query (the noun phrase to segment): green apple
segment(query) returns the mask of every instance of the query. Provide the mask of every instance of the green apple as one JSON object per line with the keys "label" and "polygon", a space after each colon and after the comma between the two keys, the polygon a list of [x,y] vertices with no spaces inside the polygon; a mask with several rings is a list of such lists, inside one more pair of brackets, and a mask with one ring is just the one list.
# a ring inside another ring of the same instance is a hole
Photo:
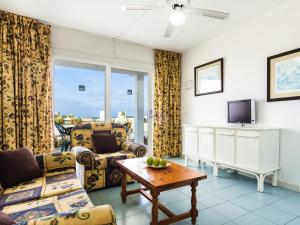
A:
{"label": "green apple", "polygon": [[161,159],[160,162],[160,166],[162,167],[166,167],[167,163],[168,162],[164,159]]}
{"label": "green apple", "polygon": [[147,163],[147,165],[151,166],[153,163],[153,157],[148,157],[146,161]]}
{"label": "green apple", "polygon": [[156,159],[153,160],[153,164],[156,168],[157,167],[160,165],[160,160],[156,158]]}

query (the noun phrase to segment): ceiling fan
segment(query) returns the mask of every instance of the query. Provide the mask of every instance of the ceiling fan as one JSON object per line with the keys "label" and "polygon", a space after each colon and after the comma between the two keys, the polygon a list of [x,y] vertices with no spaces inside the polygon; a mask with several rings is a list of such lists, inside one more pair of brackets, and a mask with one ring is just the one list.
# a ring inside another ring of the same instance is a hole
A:
{"label": "ceiling fan", "polygon": [[171,13],[169,17],[170,22],[165,31],[164,35],[165,37],[169,37],[173,34],[176,27],[181,25],[184,23],[186,15],[204,16],[212,18],[221,20],[225,20],[229,17],[229,13],[222,12],[211,10],[206,9],[194,8],[190,7],[190,0],[166,0],[167,2],[167,6],[156,6],[134,5],[127,5],[121,6],[121,9],[125,11],[147,11],[167,9],[171,9]]}

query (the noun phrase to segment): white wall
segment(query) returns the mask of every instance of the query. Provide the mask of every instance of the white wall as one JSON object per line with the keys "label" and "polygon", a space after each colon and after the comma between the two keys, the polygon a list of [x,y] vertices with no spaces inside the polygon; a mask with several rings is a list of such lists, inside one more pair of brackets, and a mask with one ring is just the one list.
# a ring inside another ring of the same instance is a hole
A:
{"label": "white wall", "polygon": [[52,51],[53,56],[64,56],[68,58],[82,58],[88,60],[95,61],[123,68],[144,71],[153,70],[154,60],[154,56],[153,49],[145,46],[123,41],[117,41],[113,39],[90,33],[56,26],[52,26]]}
{"label": "white wall", "polygon": [[[284,183],[296,186],[300,191],[300,100],[266,103],[267,85],[267,57],[273,55],[300,47],[300,0],[295,0],[272,10],[267,13],[216,37],[183,53],[182,102],[182,115],[183,123],[212,124],[224,124],[226,120],[225,115],[225,101],[230,100],[249,98],[255,98],[257,101],[257,126],[269,126],[282,128],[281,139],[281,168],[279,176],[279,180]],[[224,93],[204,96],[194,97],[194,90],[184,90],[184,82],[187,80],[194,80],[194,76],[193,67],[223,57],[224,57],[225,63],[225,70]]]}

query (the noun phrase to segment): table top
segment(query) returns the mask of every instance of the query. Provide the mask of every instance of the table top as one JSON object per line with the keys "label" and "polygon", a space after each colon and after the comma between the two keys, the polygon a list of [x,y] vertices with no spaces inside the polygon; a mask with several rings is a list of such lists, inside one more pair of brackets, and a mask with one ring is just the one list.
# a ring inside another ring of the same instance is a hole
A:
{"label": "table top", "polygon": [[168,167],[161,169],[157,169],[148,167],[145,162],[146,158],[135,158],[131,159],[119,160],[116,163],[130,175],[140,183],[147,187],[158,188],[178,187],[190,184],[193,182],[208,178],[206,174],[199,172],[183,166],[176,163],[170,162],[170,165]]}

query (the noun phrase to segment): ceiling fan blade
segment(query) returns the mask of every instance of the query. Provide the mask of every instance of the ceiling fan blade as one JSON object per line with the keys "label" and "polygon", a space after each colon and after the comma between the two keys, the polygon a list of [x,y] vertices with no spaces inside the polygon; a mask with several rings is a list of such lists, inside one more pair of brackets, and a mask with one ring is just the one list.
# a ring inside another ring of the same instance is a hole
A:
{"label": "ceiling fan blade", "polygon": [[164,36],[165,37],[171,37],[175,30],[175,26],[170,23],[169,23],[165,31]]}
{"label": "ceiling fan blade", "polygon": [[223,20],[227,19],[229,17],[229,13],[222,12],[210,10],[197,8],[185,8],[184,11],[189,14],[194,15],[204,16],[213,18]]}
{"label": "ceiling fan blade", "polygon": [[153,10],[167,8],[164,6],[153,6],[137,5],[123,5],[125,6],[121,6],[121,10],[126,11],[149,11]]}

